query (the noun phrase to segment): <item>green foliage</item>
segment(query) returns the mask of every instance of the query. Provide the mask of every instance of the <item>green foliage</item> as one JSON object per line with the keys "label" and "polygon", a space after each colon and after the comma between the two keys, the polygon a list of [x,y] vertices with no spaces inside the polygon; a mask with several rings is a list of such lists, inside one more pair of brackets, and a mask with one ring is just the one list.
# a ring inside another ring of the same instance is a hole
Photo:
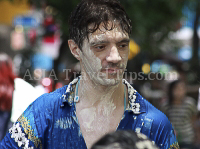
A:
{"label": "green foliage", "polygon": [[142,50],[153,52],[156,55],[160,50],[159,48],[161,43],[167,38],[169,31],[173,31],[177,29],[177,25],[182,14],[181,10],[182,8],[183,2],[178,0],[168,1],[170,0],[121,0],[121,2],[124,6],[133,23],[133,32],[132,36],[141,47]]}

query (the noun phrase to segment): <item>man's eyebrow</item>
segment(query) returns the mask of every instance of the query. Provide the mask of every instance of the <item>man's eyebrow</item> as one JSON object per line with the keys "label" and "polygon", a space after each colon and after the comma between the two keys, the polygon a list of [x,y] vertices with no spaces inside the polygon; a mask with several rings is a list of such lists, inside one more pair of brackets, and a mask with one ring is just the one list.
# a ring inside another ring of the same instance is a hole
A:
{"label": "man's eyebrow", "polygon": [[130,41],[130,39],[122,39],[122,40],[117,43],[129,43]]}
{"label": "man's eyebrow", "polygon": [[91,47],[92,46],[100,44],[108,43],[108,41],[104,40],[99,41],[95,42],[95,41],[90,43]]}
{"label": "man's eyebrow", "polygon": [[[109,43],[109,41],[105,40],[101,40],[96,42],[94,41],[93,40],[90,44],[90,46],[99,45],[97,44],[102,44]],[[123,39],[118,42],[116,43],[129,43],[130,41],[130,39]]]}

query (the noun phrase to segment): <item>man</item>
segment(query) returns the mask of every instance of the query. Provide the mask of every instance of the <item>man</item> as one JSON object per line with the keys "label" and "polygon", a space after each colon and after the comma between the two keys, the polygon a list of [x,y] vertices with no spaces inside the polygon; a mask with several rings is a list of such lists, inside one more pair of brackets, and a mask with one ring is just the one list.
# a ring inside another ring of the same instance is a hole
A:
{"label": "man", "polygon": [[93,145],[91,149],[158,149],[156,145],[151,142],[146,136],[140,133],[136,133],[133,131],[114,131],[116,132],[109,133],[104,136],[94,144]]}
{"label": "man", "polygon": [[143,133],[147,136],[162,149],[174,148],[178,147],[172,126],[166,116],[154,107],[148,102],[122,78],[128,60],[129,48],[129,39],[131,31],[131,22],[123,8],[117,0],[82,0],[72,14],[70,20],[70,38],[68,42],[71,52],[80,62],[82,75],[71,82],[69,85],[55,91],[55,92],[41,96],[35,102],[31,104],[9,131],[1,144],[3,148],[42,148],[55,149],[53,148],[82,149],[91,148],[92,144],[104,135],[115,130],[119,130],[128,129]]}

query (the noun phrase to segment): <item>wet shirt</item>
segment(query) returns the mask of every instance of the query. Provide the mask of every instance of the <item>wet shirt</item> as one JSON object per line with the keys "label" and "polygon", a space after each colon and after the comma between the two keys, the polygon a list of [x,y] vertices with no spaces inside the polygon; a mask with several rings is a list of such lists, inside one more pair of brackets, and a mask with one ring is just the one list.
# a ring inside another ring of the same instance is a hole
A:
{"label": "wet shirt", "polygon": [[[45,94],[40,97],[32,103],[18,119],[16,123],[11,127],[5,137],[1,143],[0,148],[5,149],[17,149],[15,148],[26,149],[87,149],[86,144],[82,135],[76,114],[74,95],[75,87],[78,77],[69,84],[69,85],[59,89],[51,93]],[[118,125],[117,130],[132,130],[136,132],[145,134],[149,138],[162,149],[174,149],[179,148],[176,139],[173,128],[166,116],[147,101],[127,82],[123,79],[123,83],[127,86],[128,90],[128,99],[129,103],[119,124]]]}

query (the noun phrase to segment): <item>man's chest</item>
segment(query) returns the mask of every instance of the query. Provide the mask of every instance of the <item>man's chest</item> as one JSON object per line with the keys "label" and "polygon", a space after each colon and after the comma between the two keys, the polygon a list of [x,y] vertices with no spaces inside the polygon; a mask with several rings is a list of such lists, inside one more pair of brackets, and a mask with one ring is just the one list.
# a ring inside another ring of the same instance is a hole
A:
{"label": "man's chest", "polygon": [[76,117],[76,115],[72,115],[74,116],[63,118],[59,118],[54,122],[54,126],[53,128],[48,130],[50,136],[46,136],[49,143],[50,143],[48,147],[53,146],[51,147],[58,146],[63,146],[67,148],[72,149],[78,148],[83,149],[90,148],[94,142],[95,142],[104,135],[109,132],[112,132],[116,130],[121,119],[119,117],[119,121],[117,121],[113,118],[107,119],[109,118],[98,117],[94,117],[91,119],[86,118],[84,119]]}
{"label": "man's chest", "polygon": [[94,143],[99,139],[106,134],[110,132],[116,131],[117,128],[122,118],[123,112],[123,108],[118,110],[117,112],[113,112],[109,114],[111,115],[107,115],[104,113],[98,113],[95,108],[89,108],[91,109],[87,109],[81,110],[77,112],[77,116],[79,124],[80,130],[87,146],[89,148],[91,147],[93,143]]}
{"label": "man's chest", "polygon": [[[79,149],[84,149],[88,148],[89,149],[92,145],[94,143],[100,138],[107,133],[118,130],[132,130],[138,132],[138,131],[145,134],[146,135],[151,138],[157,138],[156,134],[153,130],[154,130],[153,125],[154,124],[152,119],[148,119],[143,116],[141,117],[134,116],[126,111],[125,113],[120,116],[116,116],[117,114],[113,116],[106,118],[108,117],[100,117],[97,115],[92,115],[91,110],[89,113],[93,116],[87,117],[81,117],[78,113],[74,111],[66,118],[59,118],[55,123],[53,130],[55,132],[52,132],[50,128],[48,135],[52,135],[52,137],[48,136],[49,137],[48,141],[51,145],[48,146],[54,146],[51,144],[55,142],[56,146],[63,146],[70,149],[81,148]],[[159,136],[161,135],[158,132]],[[156,142],[156,140],[153,141]]]}
{"label": "man's chest", "polygon": [[88,148],[90,148],[94,142],[95,142],[101,138],[101,137],[110,132],[116,131],[117,127],[119,123],[119,122],[116,121],[116,120],[104,118],[105,119],[99,118],[100,119],[96,118],[93,122],[88,125],[87,122],[80,122],[80,129],[83,137]]}

